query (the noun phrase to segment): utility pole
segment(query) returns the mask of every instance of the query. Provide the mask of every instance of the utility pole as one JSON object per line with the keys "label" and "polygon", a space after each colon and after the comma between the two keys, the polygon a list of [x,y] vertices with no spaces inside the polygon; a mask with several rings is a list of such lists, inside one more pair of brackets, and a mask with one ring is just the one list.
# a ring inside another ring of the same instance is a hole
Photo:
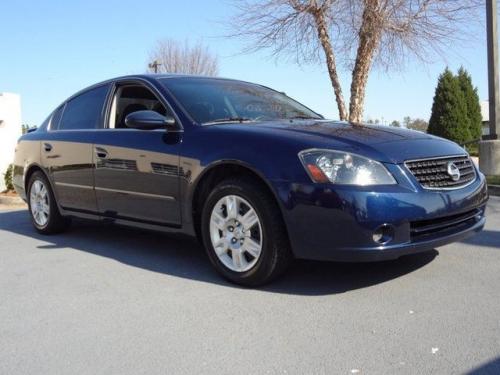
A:
{"label": "utility pole", "polygon": [[486,0],[487,35],[488,74],[489,102],[489,125],[490,133],[487,139],[497,139],[500,132],[500,108],[499,85],[498,54],[498,43],[497,20],[497,0]]}
{"label": "utility pole", "polygon": [[489,122],[490,134],[483,137],[483,141],[479,142],[479,166],[481,171],[487,175],[500,175],[500,142],[499,138],[500,128],[500,106],[499,87],[498,52],[497,10],[497,0],[486,0],[487,47],[488,65],[489,110]]}
{"label": "utility pole", "polygon": [[158,60],[154,60],[153,62],[148,64],[148,67],[151,69],[153,69],[155,74],[158,73],[158,67],[162,65]]}

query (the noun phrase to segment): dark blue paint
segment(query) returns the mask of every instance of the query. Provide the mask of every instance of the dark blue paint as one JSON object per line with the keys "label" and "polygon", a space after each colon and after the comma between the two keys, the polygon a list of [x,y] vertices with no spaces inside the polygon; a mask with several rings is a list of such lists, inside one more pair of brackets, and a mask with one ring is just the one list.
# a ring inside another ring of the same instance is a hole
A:
{"label": "dark blue paint", "polygon": [[[464,188],[451,191],[429,191],[422,188],[404,166],[404,160],[466,154],[456,143],[422,133],[408,130],[373,126],[362,127],[340,122],[321,120],[304,120],[264,122],[257,124],[230,124],[201,126],[193,121],[164,85],[158,82],[155,76],[144,75],[117,79],[139,80],[156,89],[171,107],[179,120],[179,129],[166,133],[161,130],[150,131],[130,130],[92,130],[83,140],[79,131],[47,132],[43,129],[24,135],[21,140],[62,140],[74,142],[89,142],[91,138],[96,144],[126,147],[133,149],[178,155],[178,166],[184,172],[179,178],[178,213],[170,214],[170,218],[179,218],[182,232],[194,235],[192,201],[194,193],[208,171],[224,164],[237,164],[252,171],[268,185],[279,203],[295,255],[302,258],[341,260],[376,260],[394,258],[409,253],[429,249],[463,238],[480,230],[484,224],[484,206],[488,197],[484,176],[477,171],[478,177],[475,182]],[[333,149],[357,153],[383,163],[397,180],[398,185],[373,187],[354,187],[312,183],[297,155],[301,151],[310,148]],[[479,209],[478,221],[467,227],[448,231],[413,243],[410,237],[410,222],[465,212],[475,208]],[[384,247],[372,241],[373,230],[385,222],[394,225],[394,240]],[[184,77],[168,77],[177,80]]]}

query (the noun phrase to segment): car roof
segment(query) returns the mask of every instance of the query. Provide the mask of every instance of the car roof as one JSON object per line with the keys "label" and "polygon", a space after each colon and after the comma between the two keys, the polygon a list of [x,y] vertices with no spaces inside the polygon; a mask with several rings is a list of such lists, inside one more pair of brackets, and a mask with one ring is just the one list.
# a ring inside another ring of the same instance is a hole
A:
{"label": "car roof", "polygon": [[251,84],[256,84],[251,82],[247,82],[240,80],[222,77],[209,76],[199,75],[183,74],[165,73],[155,74],[138,74],[121,76],[117,77],[98,83],[92,86],[97,86],[108,83],[121,80],[134,79],[140,79],[149,81],[153,81],[163,79],[185,79],[222,80],[234,81],[239,82],[243,82]]}
{"label": "car roof", "polygon": [[250,82],[222,77],[206,76],[201,75],[179,74],[170,73],[166,74],[160,74],[156,73],[154,74],[140,74],[126,75],[113,78],[93,84],[80,90],[64,100],[57,108],[63,104],[80,95],[90,90],[106,84],[111,84],[117,81],[121,81],[129,79],[132,80],[141,80],[149,82],[156,81],[162,79],[187,79],[220,80],[239,82],[260,86],[267,87],[262,85]]}

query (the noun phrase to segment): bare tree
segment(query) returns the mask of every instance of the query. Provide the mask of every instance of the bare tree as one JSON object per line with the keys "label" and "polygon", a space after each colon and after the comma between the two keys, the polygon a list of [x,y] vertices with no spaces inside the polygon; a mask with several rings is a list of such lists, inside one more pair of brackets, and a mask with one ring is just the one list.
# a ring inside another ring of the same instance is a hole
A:
{"label": "bare tree", "polygon": [[[238,13],[234,18],[229,36],[246,38],[249,42],[249,51],[269,49],[274,57],[284,56],[293,58],[297,63],[325,61],[334,92],[340,119],[358,123],[362,120],[367,83],[370,71],[376,62],[386,69],[400,67],[409,57],[413,56],[424,62],[429,61],[429,56],[439,54],[444,55],[445,48],[451,40],[459,38],[464,32],[458,33],[474,18],[473,13],[480,4],[479,0],[281,0],[233,0]],[[347,111],[338,72],[338,62],[339,58],[351,72],[349,111]]]}
{"label": "bare tree", "polygon": [[155,47],[150,54],[150,61],[155,61],[147,67],[149,72],[164,73],[175,73],[214,76],[218,75],[218,60],[217,56],[211,53],[208,47],[200,42],[192,45],[187,41],[180,43],[172,39],[164,39],[157,42]]}

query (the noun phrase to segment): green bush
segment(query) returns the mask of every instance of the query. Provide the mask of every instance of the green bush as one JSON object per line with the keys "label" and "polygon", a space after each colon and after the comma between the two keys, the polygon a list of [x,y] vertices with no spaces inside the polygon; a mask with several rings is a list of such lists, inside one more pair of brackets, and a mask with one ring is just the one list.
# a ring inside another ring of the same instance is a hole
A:
{"label": "green bush", "polygon": [[431,117],[429,122],[428,133],[445,138],[461,144],[472,139],[470,131],[470,122],[467,112],[467,103],[457,78],[453,74],[448,68],[440,75],[435,93]]}
{"label": "green bush", "polygon": [[7,169],[7,170],[4,174],[4,180],[6,188],[7,192],[8,191],[14,190],[13,179],[13,166],[11,163]]}
{"label": "green bush", "polygon": [[490,176],[486,176],[486,178],[488,182],[488,184],[496,185],[500,185],[500,176],[496,176],[492,175]]}
{"label": "green bush", "polygon": [[429,133],[446,138],[461,144],[481,138],[482,126],[481,110],[477,88],[473,86],[470,74],[462,67],[455,76],[448,68],[440,75],[436,89],[428,131]]}
{"label": "green bush", "polygon": [[465,148],[470,155],[471,156],[478,157],[479,155],[478,144],[476,143],[468,145]]}
{"label": "green bush", "polygon": [[458,72],[457,78],[461,89],[464,95],[466,103],[467,110],[467,114],[469,121],[469,129],[472,140],[480,139],[482,134],[482,118],[479,97],[477,93],[477,88],[473,86],[471,77],[469,73],[462,67],[461,67]]}

